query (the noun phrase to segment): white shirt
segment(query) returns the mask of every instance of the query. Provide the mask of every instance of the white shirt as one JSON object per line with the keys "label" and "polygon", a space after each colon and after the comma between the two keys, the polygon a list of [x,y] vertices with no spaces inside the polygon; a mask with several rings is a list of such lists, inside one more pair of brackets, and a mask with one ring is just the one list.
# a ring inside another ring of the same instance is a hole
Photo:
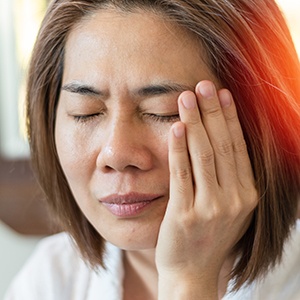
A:
{"label": "white shirt", "polygon": [[[66,233],[61,233],[43,239],[39,244],[31,257],[17,276],[12,283],[4,299],[5,300],[117,300],[121,300],[123,293],[123,284],[124,271],[122,257],[122,251],[116,247],[108,243],[105,258],[106,270],[101,269],[97,272],[90,269],[81,258],[77,250]],[[292,233],[290,241],[286,244],[285,251],[282,263],[278,266],[262,282],[243,287],[235,294],[227,293],[222,300],[300,300],[300,221],[298,220],[296,228]]]}

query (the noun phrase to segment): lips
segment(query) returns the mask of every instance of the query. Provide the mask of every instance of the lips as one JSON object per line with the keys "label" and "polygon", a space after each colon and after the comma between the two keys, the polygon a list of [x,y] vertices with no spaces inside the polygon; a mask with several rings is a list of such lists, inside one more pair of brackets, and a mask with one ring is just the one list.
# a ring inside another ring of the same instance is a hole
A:
{"label": "lips", "polygon": [[98,200],[114,215],[120,217],[131,217],[139,215],[143,211],[153,203],[153,202],[161,197],[161,195],[153,194],[144,194],[131,192],[133,193],[123,194],[125,195],[114,194],[104,197]]}

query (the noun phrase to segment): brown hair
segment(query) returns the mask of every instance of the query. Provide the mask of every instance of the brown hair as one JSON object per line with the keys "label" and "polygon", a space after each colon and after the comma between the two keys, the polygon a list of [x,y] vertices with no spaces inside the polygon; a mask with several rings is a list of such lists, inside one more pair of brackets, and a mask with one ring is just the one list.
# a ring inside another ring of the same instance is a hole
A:
{"label": "brown hair", "polygon": [[33,54],[29,72],[27,103],[28,130],[33,164],[50,206],[65,230],[69,232],[76,242],[82,254],[92,266],[102,265],[103,239],[89,222],[76,204],[60,165],[56,150],[54,135],[56,109],[60,92],[63,71],[64,49],[68,33],[83,17],[110,6],[129,12],[138,9],[150,10],[174,21],[194,34],[206,51],[209,65],[222,85],[230,90],[234,96],[253,168],[260,199],[258,206],[255,210],[252,222],[248,230],[235,247],[241,258],[232,273],[232,277],[236,277],[236,288],[261,276],[281,258],[284,243],[296,219],[300,180],[300,76],[299,61],[283,16],[273,0],[110,0],[56,0],[50,4],[39,33]]}

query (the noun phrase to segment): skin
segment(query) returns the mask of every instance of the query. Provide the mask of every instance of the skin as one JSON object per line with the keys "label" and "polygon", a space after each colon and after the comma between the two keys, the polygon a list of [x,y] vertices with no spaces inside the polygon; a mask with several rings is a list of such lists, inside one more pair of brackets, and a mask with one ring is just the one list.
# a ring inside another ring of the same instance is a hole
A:
{"label": "skin", "polygon": [[[59,159],[77,203],[90,222],[105,239],[124,250],[125,279],[124,284],[124,299],[200,299],[216,299],[224,294],[233,259],[232,248],[245,231],[257,202],[257,195],[247,151],[231,94],[221,87],[208,67],[200,47],[193,37],[173,23],[149,12],[125,13],[108,9],[99,11],[90,17],[81,21],[70,33],[67,39],[62,89],[57,110],[55,138]],[[125,195],[132,192],[158,195],[158,199],[136,215],[127,217],[113,215],[99,200],[111,194]]]}

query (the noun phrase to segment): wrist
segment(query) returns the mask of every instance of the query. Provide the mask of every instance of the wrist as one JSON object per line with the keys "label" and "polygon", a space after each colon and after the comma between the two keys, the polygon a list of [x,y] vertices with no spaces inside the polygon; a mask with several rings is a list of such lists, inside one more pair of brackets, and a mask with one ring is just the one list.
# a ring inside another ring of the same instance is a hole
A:
{"label": "wrist", "polygon": [[217,278],[205,276],[206,275],[195,277],[195,276],[190,278],[185,276],[175,276],[171,275],[167,276],[166,275],[162,276],[159,276],[158,289],[158,300],[170,299],[175,300],[180,300],[184,299],[195,300],[201,299],[202,300],[214,300],[218,299],[218,280]]}

